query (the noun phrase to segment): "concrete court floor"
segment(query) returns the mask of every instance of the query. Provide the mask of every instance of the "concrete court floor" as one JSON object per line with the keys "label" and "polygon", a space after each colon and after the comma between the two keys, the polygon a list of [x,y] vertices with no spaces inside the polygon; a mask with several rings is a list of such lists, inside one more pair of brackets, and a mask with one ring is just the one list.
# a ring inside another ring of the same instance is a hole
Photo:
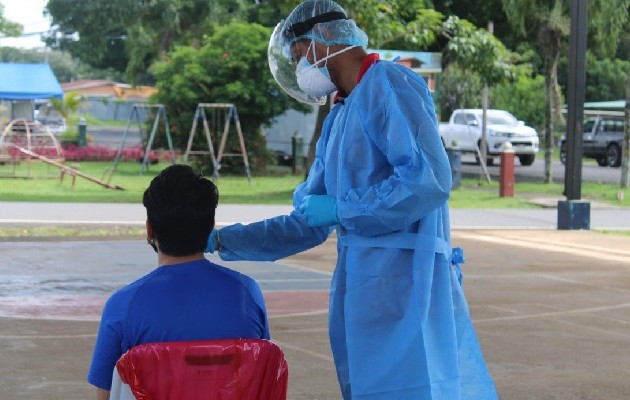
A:
{"label": "concrete court floor", "polygon": [[[492,375],[501,399],[514,400],[630,399],[630,238],[585,231],[526,230],[517,231],[463,230],[453,232],[453,245],[464,247],[467,262],[464,266],[464,285],[474,322]],[[85,381],[97,324],[95,320],[81,321],[46,319],[35,317],[12,318],[0,317],[0,399],[94,399],[93,389]],[[317,303],[310,312],[271,316],[270,321],[273,339],[283,348],[289,364],[289,400],[329,400],[340,399],[327,337],[325,313]],[[335,258],[334,239],[330,239],[326,244],[297,256],[280,261],[285,264],[330,274]],[[0,259],[9,255],[3,246]],[[29,254],[20,254],[27,261]]]}

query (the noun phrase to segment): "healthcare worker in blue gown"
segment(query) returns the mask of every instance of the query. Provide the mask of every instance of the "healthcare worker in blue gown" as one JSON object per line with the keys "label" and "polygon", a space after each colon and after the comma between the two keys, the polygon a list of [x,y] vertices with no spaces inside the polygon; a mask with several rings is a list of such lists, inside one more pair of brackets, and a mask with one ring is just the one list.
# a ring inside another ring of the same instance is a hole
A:
{"label": "healthcare worker in blue gown", "polygon": [[287,18],[279,23],[271,37],[268,52],[270,68],[279,85],[293,97],[312,104],[323,104],[330,93],[337,91],[333,107],[325,122],[308,177],[294,192],[292,213],[246,225],[236,224],[213,232],[209,239],[207,251],[217,251],[223,260],[275,260],[295,254],[321,244],[336,229],[338,258],[330,289],[329,336],[343,399],[391,399],[490,400],[497,398],[493,382],[488,373],[470,317],[460,280],[459,263],[463,262],[463,254],[451,250],[447,201],[451,187],[451,170],[438,132],[432,97],[424,80],[408,68],[366,53],[367,37],[335,2],[328,0],[307,0],[297,6]]}

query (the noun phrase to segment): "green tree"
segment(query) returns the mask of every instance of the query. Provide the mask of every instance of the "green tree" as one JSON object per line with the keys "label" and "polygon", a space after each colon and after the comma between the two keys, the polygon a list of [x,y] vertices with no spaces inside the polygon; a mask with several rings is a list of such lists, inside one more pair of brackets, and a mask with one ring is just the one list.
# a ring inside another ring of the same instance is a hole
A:
{"label": "green tree", "polygon": [[[165,105],[169,112],[175,146],[184,149],[188,140],[194,114],[199,103],[234,103],[238,110],[248,152],[253,166],[264,167],[266,154],[264,139],[260,131],[260,127],[271,122],[272,119],[291,107],[306,112],[306,106],[291,99],[276,84],[267,65],[267,46],[271,30],[257,24],[233,23],[220,28],[205,40],[199,49],[188,46],[176,47],[165,60],[157,63],[151,68],[157,80],[158,93],[155,100]],[[196,138],[200,140],[194,147],[203,148],[202,134],[197,133]],[[236,133],[230,132],[229,137],[236,140]],[[227,146],[239,148],[236,141]]]}
{"label": "green tree", "polygon": [[526,74],[520,74],[514,81],[504,82],[492,88],[490,99],[492,108],[507,110],[519,119],[524,121],[529,125],[536,128],[539,133],[544,125],[544,77],[541,75],[530,76]]}
{"label": "green tree", "polygon": [[4,17],[4,7],[2,3],[0,3],[0,37],[5,36],[9,36],[9,37],[22,35],[23,27],[21,24],[9,20]]}
{"label": "green tree", "polygon": [[588,52],[586,62],[586,84],[585,101],[604,101],[621,99],[625,98],[626,90],[625,84],[628,78],[628,71],[630,71],[630,61],[613,58],[608,58],[600,59],[594,56],[592,52]]}
{"label": "green tree", "polygon": [[505,16],[502,6],[501,0],[486,0],[482,1],[474,0],[458,0],[456,1],[449,0],[445,1],[433,1],[434,8],[438,11],[447,16],[453,15],[466,20],[478,27],[485,27],[492,21],[494,29],[493,33],[503,43],[510,48],[515,49],[523,39],[515,36],[512,29]]}
{"label": "green tree", "polygon": [[[630,6],[630,0],[600,0],[595,3],[596,6],[594,12],[597,21],[595,38],[600,47],[601,53],[610,55],[617,49],[621,38],[628,39],[625,33],[630,26],[629,10]],[[625,122],[625,131],[622,149],[622,155],[621,176],[620,187],[625,188],[630,187],[630,178],[629,174],[630,162],[630,70],[629,67],[626,81]]]}
{"label": "green tree", "polygon": [[244,1],[216,0],[199,1],[195,0],[49,0],[46,9],[52,19],[53,30],[47,40],[48,45],[54,48],[65,49],[75,56],[94,67],[102,69],[110,68],[126,72],[128,79],[132,82],[151,82],[151,77],[146,73],[152,62],[164,58],[174,45],[199,45],[204,35],[214,30],[217,26],[233,19],[242,17],[241,9],[248,8]]}
{"label": "green tree", "polygon": [[387,2],[379,0],[346,0],[343,5],[360,27],[365,30],[369,38],[371,47],[376,48],[407,50],[416,50],[420,48],[425,48],[436,41],[442,30],[443,15],[431,8],[429,2],[422,0],[391,0]]}
{"label": "green tree", "polygon": [[450,60],[458,64],[462,68],[477,73],[484,84],[493,85],[514,78],[520,74],[529,72],[529,64],[521,64],[522,58],[518,55],[510,51],[493,35],[484,29],[479,29],[469,22],[452,15],[443,23],[443,35],[449,39],[444,49],[445,53]]}
{"label": "green tree", "polygon": [[89,1],[67,0],[49,0],[45,11],[51,18],[52,29],[50,35],[46,40],[48,46],[54,49],[66,50],[76,57],[96,68],[113,68],[119,71],[125,71],[129,57],[125,51],[125,41],[127,33],[127,28],[137,21],[138,1],[124,0],[99,0]]}
{"label": "green tree", "polygon": [[562,121],[561,108],[561,99],[558,81],[558,62],[563,44],[570,31],[569,0],[502,0],[504,10],[508,19],[513,25],[516,31],[536,42],[543,55],[543,65],[545,81],[545,120],[544,139],[545,161],[545,174],[544,181],[552,184],[552,157],[554,145],[554,119]]}
{"label": "green tree", "polygon": [[447,120],[454,110],[461,108],[481,108],[481,98],[479,95],[483,88],[483,84],[478,74],[465,71],[454,63],[443,70],[440,76],[440,94],[439,99],[440,103],[441,117],[443,121]]}
{"label": "green tree", "polygon": [[79,93],[71,91],[64,94],[63,99],[59,99],[51,98],[50,101],[52,105],[52,109],[59,113],[61,115],[67,120],[69,120],[71,116],[75,114],[79,108],[81,104],[81,97]]}

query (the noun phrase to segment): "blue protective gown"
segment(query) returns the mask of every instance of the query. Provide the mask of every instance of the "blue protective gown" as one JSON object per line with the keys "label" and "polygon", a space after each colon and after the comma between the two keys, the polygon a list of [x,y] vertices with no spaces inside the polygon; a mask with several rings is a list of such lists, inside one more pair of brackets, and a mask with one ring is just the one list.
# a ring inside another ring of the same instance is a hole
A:
{"label": "blue protective gown", "polygon": [[[451,262],[450,229],[447,202],[451,186],[451,169],[437,130],[437,122],[430,92],[424,80],[409,69],[391,62],[381,61],[372,66],[344,102],[336,104],[326,120],[316,148],[316,158],[306,181],[295,190],[293,202],[296,208],[306,194],[326,194],[336,196],[340,223],[336,228],[338,237],[338,258],[330,289],[329,334],[339,381],[344,399],[396,399],[489,400],[498,398],[489,375],[470,319],[467,305],[459,279],[459,264]],[[289,215],[276,217],[245,226],[238,224],[220,229],[221,258],[225,260],[276,260],[308,249],[325,241],[331,229],[309,227],[299,212],[294,211]]]}

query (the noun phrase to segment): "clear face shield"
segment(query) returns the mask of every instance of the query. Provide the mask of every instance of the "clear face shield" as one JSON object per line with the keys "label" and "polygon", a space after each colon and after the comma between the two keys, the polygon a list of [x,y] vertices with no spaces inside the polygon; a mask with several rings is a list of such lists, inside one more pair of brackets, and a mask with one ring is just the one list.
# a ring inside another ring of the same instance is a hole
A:
{"label": "clear face shield", "polygon": [[287,31],[286,20],[281,20],[275,28],[269,42],[268,51],[268,59],[270,70],[274,78],[284,91],[297,100],[308,104],[317,105],[325,105],[327,96],[317,97],[308,94],[301,90],[297,82],[296,71],[297,64],[300,59],[296,46],[293,46],[293,39],[290,28]]}

